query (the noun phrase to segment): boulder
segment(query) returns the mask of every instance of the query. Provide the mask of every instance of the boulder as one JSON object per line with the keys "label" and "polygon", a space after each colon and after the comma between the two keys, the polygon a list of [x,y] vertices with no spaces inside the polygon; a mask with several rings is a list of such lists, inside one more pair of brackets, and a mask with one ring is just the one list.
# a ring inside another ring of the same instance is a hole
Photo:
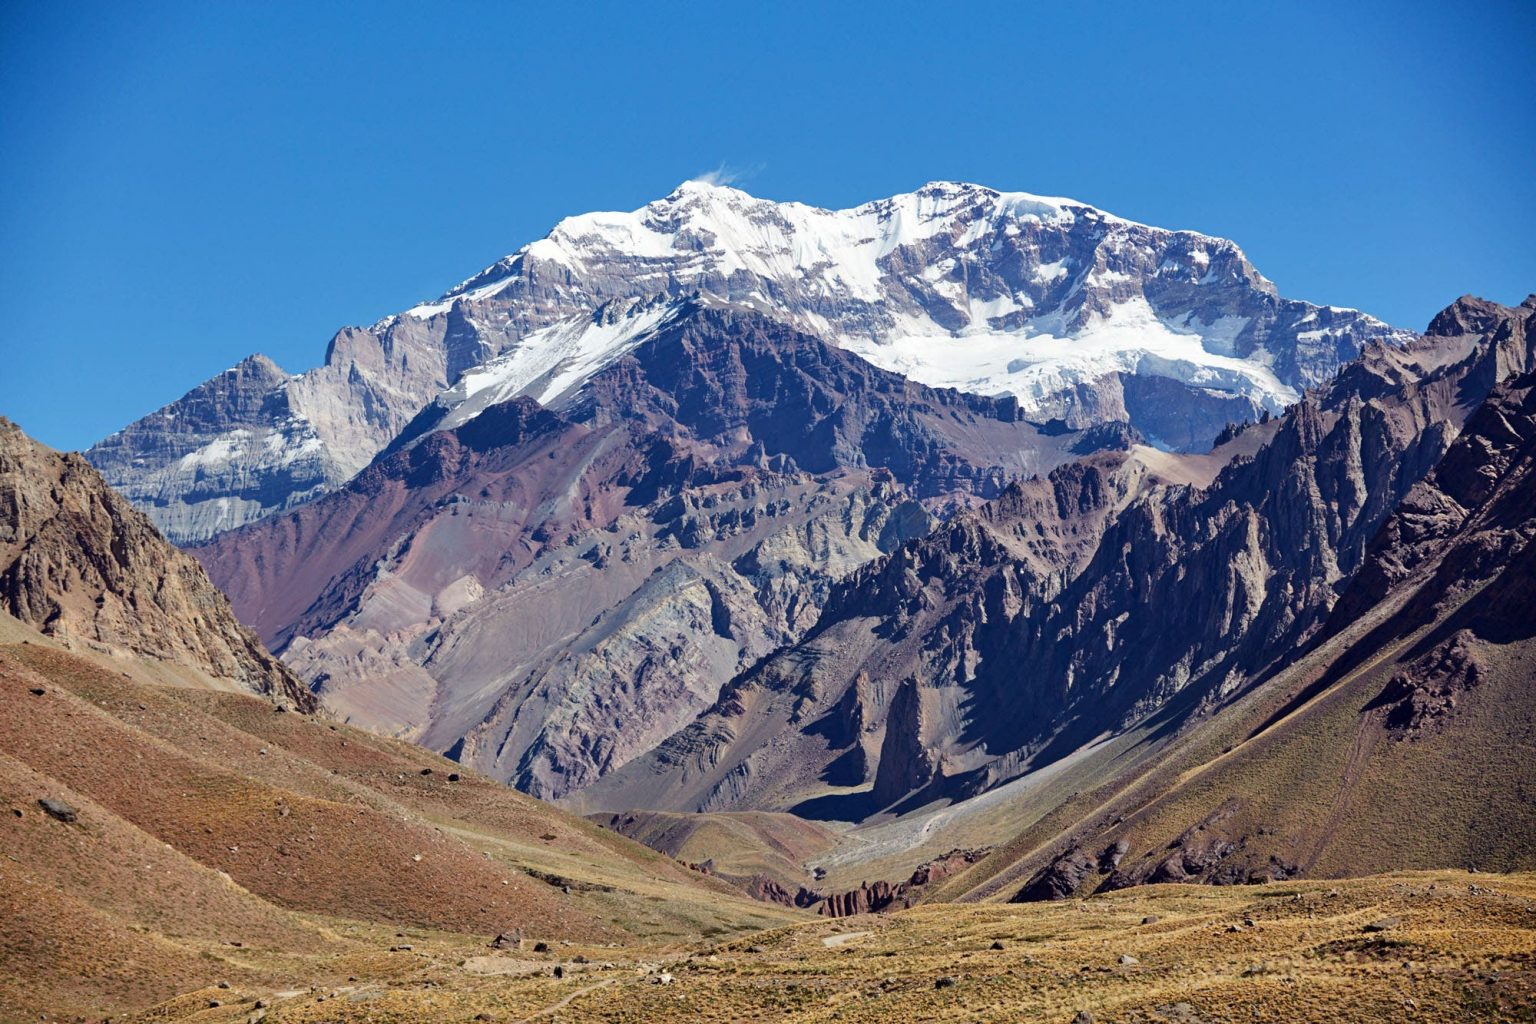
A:
{"label": "boulder", "polygon": [[42,798],[37,801],[44,812],[55,819],[67,823],[72,823],[78,820],[78,811],[71,805],[63,801],[50,798]]}
{"label": "boulder", "polygon": [[491,948],[503,950],[522,950],[524,940],[522,928],[514,928],[497,934],[495,938],[489,944]]}

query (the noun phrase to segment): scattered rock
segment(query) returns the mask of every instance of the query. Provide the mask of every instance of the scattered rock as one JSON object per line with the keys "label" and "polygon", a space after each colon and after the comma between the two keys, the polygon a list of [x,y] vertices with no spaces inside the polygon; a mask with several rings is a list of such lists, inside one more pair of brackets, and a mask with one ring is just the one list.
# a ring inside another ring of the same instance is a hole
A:
{"label": "scattered rock", "polygon": [[413,951],[413,946],[408,944],[404,944],[395,946],[390,949],[391,952],[406,952]]}
{"label": "scattered rock", "polygon": [[1373,933],[1386,931],[1398,927],[1401,923],[1399,918],[1390,916],[1384,917],[1369,923],[1364,926],[1364,931]]}
{"label": "scattered rock", "polygon": [[1000,940],[995,940],[991,945],[991,949],[995,951],[1000,951],[1005,949],[1005,944]]}
{"label": "scattered rock", "polygon": [[1160,915],[1146,915],[1141,920],[1141,925],[1148,925],[1158,923],[1161,919]]}
{"label": "scattered rock", "polygon": [[217,982],[216,987],[220,989],[224,989],[226,990],[231,988],[230,982],[223,980]]}
{"label": "scattered rock", "polygon": [[752,945],[747,948],[747,953],[760,954],[767,952],[766,947],[759,945]]}
{"label": "scattered rock", "polygon": [[450,773],[447,778],[447,781],[452,782],[450,783],[458,782],[462,779],[459,773]]}
{"label": "scattered rock", "polygon": [[517,950],[522,949],[524,940],[522,929],[515,928],[498,934],[489,944],[491,948],[506,950],[506,949]]}
{"label": "scattered rock", "polygon": [[37,801],[44,812],[57,820],[67,823],[72,823],[78,821],[78,812],[74,807],[65,802],[49,798],[42,798]]}
{"label": "scattered rock", "polygon": [[952,987],[956,985],[956,979],[951,976],[941,976],[935,980],[934,985],[935,989],[943,989]]}
{"label": "scattered rock", "polygon": [[1118,963],[1123,966],[1136,966],[1140,964],[1139,959],[1134,956],[1127,954],[1123,954],[1118,959]]}
{"label": "scattered rock", "polygon": [[44,688],[39,687],[30,689],[30,693],[35,696],[41,696],[45,695],[46,691]]}
{"label": "scattered rock", "polygon": [[420,775],[424,777],[429,776],[433,774],[433,769],[429,768],[424,768],[420,770]]}
{"label": "scattered rock", "polygon": [[547,942],[539,941],[534,944],[533,948],[533,952],[538,953],[544,953],[549,951],[549,946]]}
{"label": "scattered rock", "polygon": [[673,975],[668,972],[664,971],[653,977],[653,984],[671,985],[674,979]]}
{"label": "scattered rock", "polygon": [[565,969],[563,965],[558,964],[553,967],[553,976],[558,979],[564,978],[565,974]]}
{"label": "scattered rock", "polygon": [[1093,1013],[1087,1010],[1083,1010],[1078,1012],[1073,1019],[1072,1024],[1095,1024],[1096,1019]]}

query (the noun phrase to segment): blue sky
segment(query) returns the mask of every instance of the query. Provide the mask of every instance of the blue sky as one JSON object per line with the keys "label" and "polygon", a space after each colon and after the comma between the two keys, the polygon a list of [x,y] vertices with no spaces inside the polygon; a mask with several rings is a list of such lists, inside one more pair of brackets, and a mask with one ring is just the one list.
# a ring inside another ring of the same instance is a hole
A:
{"label": "blue sky", "polygon": [[52,3],[3,0],[0,16],[0,411],[51,445],[81,448],[257,350],[294,372],[317,364],[337,327],[368,322],[434,295],[579,211],[636,208],[688,178],[724,164],[754,194],[839,208],[946,178],[1081,199],[1135,220],[1233,237],[1287,296],[1358,307],[1410,328],[1464,291],[1516,303],[1536,286],[1536,89],[1530,68],[1536,4],[1124,3],[776,4]]}

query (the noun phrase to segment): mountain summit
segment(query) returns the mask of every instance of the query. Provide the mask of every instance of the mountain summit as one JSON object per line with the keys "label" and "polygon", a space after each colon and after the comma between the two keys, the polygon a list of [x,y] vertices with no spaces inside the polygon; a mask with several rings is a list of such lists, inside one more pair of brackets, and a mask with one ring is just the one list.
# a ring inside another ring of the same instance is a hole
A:
{"label": "mountain summit", "polygon": [[[91,448],[88,457],[175,541],[192,542],[298,504],[351,478],[443,392],[472,390],[471,370],[502,400],[524,395],[556,405],[629,350],[682,299],[699,293],[768,315],[924,385],[1014,398],[1030,421],[1078,427],[1126,422],[1165,449],[1203,449],[1226,423],[1280,411],[1374,340],[1403,343],[1413,336],[1356,311],[1283,299],[1230,240],[1136,224],[1076,201],[947,182],[840,211],[760,199],[734,188],[694,181],[633,212],[577,215],[439,297],[364,328],[346,328],[333,337],[323,366],[290,378],[266,360],[249,360]],[[202,418],[210,391],[229,392],[241,399]]]}

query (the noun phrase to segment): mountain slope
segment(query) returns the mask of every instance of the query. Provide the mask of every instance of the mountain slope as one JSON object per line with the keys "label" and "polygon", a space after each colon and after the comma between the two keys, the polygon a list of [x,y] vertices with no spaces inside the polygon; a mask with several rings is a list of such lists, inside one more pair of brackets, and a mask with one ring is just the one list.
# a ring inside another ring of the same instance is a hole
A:
{"label": "mountain slope", "polygon": [[[0,620],[0,792],[6,823],[0,830],[0,957],[0,1018],[119,1014],[197,989],[229,1004],[242,990],[290,990],[300,970],[304,984],[339,985],[352,973],[386,981],[415,965],[414,956],[386,952],[447,933],[468,933],[481,948],[493,934],[521,929],[533,939],[600,942],[691,938],[783,923],[788,913],[751,900],[669,859],[417,748],[306,715],[275,713],[271,703],[247,695],[154,684],[154,669],[138,660],[71,653],[6,616]],[[52,800],[62,820],[39,805]]]}
{"label": "mountain slope", "polygon": [[578,215],[440,297],[370,326],[338,332],[321,367],[291,378],[257,356],[90,449],[89,458],[179,543],[200,540],[333,489],[358,471],[437,396],[455,389],[493,388],[501,402],[523,394],[555,406],[626,351],[632,337],[605,320],[616,303],[625,310],[700,293],[757,310],[926,385],[1016,398],[1026,418],[1081,426],[1124,421],[1168,447],[1201,448],[1228,422],[1280,411],[1301,389],[1324,381],[1371,340],[1404,341],[1412,336],[1357,312],[1282,299],[1230,241],[1137,225],[1077,202],[937,181],[915,192],[840,211],[766,201],[729,188],[692,182],[635,212]]}
{"label": "mountain slope", "polygon": [[[959,880],[940,898],[1006,896],[1037,900],[1089,889],[1168,881],[1242,882],[1258,878],[1357,875],[1394,868],[1457,865],[1496,870],[1529,870],[1536,860],[1529,843],[1536,817],[1529,793],[1536,742],[1536,619],[1530,612],[1536,566],[1536,376],[1528,371],[1497,386],[1435,469],[1413,489],[1372,541],[1367,564],[1347,589],[1312,652],[1175,744],[1150,769],[1122,775],[1079,799],[1057,821],[1024,832],[987,867]],[[1113,848],[1113,866],[1099,856]]]}
{"label": "mountain slope", "polygon": [[197,561],[164,541],[147,518],[106,485],[99,474],[79,455],[57,453],[31,440],[13,424],[0,417],[0,610],[71,646],[150,657],[203,676],[216,684],[269,695],[305,708],[314,706],[311,694],[235,617],[226,598],[210,583]]}
{"label": "mountain slope", "polygon": [[1017,402],[928,389],[758,314],[701,299],[674,307],[558,411],[541,408],[525,396],[487,406],[457,426],[440,429],[457,406],[435,406],[393,449],[336,494],[195,549],[239,609],[342,716],[442,749],[539,796],[562,796],[654,746],[714,700],[721,682],[809,628],[836,578],[931,527],[923,503],[961,503],[996,494],[1009,478],[1048,469],[1082,450],[1125,443],[1118,430],[1043,430],[1018,417]]}
{"label": "mountain slope", "polygon": [[[591,810],[646,806],[675,810],[781,809],[857,822],[944,804],[1032,775],[1081,778],[1082,764],[1137,765],[1177,730],[1287,663],[1296,648],[1323,634],[1337,596],[1364,563],[1371,539],[1406,494],[1439,460],[1497,375],[1532,366],[1528,310],[1503,310],[1481,334],[1438,333],[1401,349],[1379,346],[1284,417],[1243,431],[1228,441],[1233,459],[1208,481],[1163,481],[1123,456],[1104,456],[1058,470],[1045,481],[1016,485],[983,514],[962,517],[861,572],[836,591],[813,632],[726,685],[716,706],[667,743],[584,792],[580,803]],[[1163,455],[1155,464],[1175,477],[1178,460]],[[946,820],[970,814],[963,803]],[[969,843],[947,832],[949,846]]]}

